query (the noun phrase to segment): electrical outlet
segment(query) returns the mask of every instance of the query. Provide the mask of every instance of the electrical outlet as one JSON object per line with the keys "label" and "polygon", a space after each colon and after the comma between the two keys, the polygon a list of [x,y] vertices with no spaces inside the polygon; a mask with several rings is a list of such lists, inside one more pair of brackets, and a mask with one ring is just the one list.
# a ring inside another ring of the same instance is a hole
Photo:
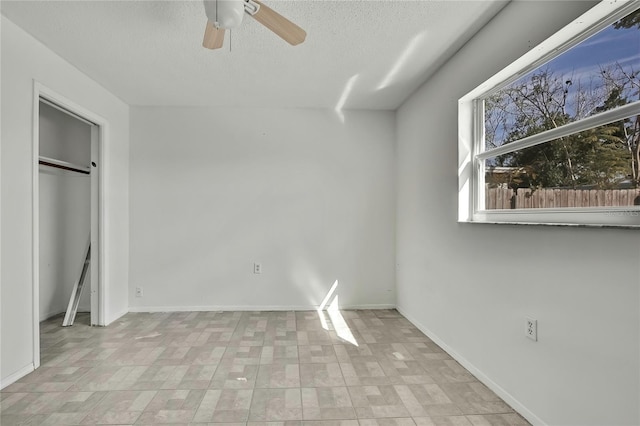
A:
{"label": "electrical outlet", "polygon": [[135,296],[139,298],[139,297],[143,297],[143,291],[142,287],[136,287],[135,292],[136,290]]}
{"label": "electrical outlet", "polygon": [[537,335],[537,320],[530,318],[526,318],[525,325],[525,336],[535,341],[537,341],[538,340]]}
{"label": "electrical outlet", "polygon": [[261,274],[262,270],[261,264],[259,263],[254,263],[254,268],[253,270],[254,274]]}

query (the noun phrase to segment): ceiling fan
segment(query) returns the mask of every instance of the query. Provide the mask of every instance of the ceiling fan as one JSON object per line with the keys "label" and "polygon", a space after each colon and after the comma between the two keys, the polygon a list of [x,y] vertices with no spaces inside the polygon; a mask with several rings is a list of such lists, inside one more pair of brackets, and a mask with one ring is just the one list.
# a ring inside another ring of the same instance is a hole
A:
{"label": "ceiling fan", "polygon": [[203,40],[203,47],[210,49],[217,49],[222,47],[224,38],[225,29],[237,28],[241,23],[245,13],[251,16],[274,33],[292,45],[302,44],[306,37],[306,33],[303,29],[275,11],[257,0],[204,0],[205,12],[208,19]]}

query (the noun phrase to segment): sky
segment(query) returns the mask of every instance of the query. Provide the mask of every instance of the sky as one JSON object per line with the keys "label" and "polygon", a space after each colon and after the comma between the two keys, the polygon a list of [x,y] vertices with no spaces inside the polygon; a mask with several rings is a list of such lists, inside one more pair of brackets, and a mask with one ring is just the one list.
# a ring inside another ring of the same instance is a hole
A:
{"label": "sky", "polygon": [[611,25],[548,63],[547,66],[565,75],[573,74],[576,78],[599,73],[601,66],[614,65],[616,61],[626,67],[631,65],[635,71],[640,71],[640,30],[636,27],[628,29],[615,29]]}
{"label": "sky", "polygon": [[[510,85],[509,87],[516,86],[522,82],[528,80],[530,76],[541,68],[549,70],[555,74],[561,76],[563,80],[571,80],[575,89],[579,80],[585,85],[589,84],[592,78],[595,77],[594,82],[599,83],[602,69],[620,64],[628,72],[637,74],[636,81],[640,82],[640,30],[637,26],[630,28],[616,29],[611,25],[592,36]],[[515,124],[511,118],[505,128],[497,129],[496,137],[493,142],[497,145],[501,145],[501,142]],[[575,104],[571,94],[575,94],[575,90],[571,90],[567,100],[566,111],[570,114],[575,111]],[[638,100],[640,96],[636,93],[624,93],[632,100]]]}

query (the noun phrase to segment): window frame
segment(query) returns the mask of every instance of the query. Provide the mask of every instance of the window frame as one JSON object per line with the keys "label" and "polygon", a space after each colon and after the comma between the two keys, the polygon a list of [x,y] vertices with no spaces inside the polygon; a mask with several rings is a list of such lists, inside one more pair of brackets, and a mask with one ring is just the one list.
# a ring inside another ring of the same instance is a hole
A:
{"label": "window frame", "polygon": [[556,225],[629,227],[640,229],[640,206],[571,208],[546,208],[503,210],[484,210],[484,182],[485,160],[506,153],[552,141],[552,140],[640,114],[640,101],[610,110],[501,146],[485,150],[484,119],[484,99],[550,61],[599,31],[613,24],[623,17],[640,8],[640,3],[632,1],[623,3],[605,1],[601,2],[460,99],[458,105],[458,189],[458,222]]}

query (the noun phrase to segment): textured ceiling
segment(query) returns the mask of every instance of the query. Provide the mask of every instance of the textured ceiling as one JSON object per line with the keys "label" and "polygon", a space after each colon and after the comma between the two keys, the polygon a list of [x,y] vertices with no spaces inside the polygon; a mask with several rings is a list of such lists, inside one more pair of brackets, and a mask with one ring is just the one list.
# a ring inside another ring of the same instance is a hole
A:
{"label": "textured ceiling", "polygon": [[497,0],[453,1],[324,1],[318,0],[264,1],[270,6],[305,29],[308,33],[306,42],[293,48],[247,15],[241,26],[227,35],[223,49],[213,52],[201,47],[206,18],[202,1],[4,1],[0,3],[4,15],[130,105],[294,107],[382,109],[396,109],[431,73],[494,15],[506,2]]}

